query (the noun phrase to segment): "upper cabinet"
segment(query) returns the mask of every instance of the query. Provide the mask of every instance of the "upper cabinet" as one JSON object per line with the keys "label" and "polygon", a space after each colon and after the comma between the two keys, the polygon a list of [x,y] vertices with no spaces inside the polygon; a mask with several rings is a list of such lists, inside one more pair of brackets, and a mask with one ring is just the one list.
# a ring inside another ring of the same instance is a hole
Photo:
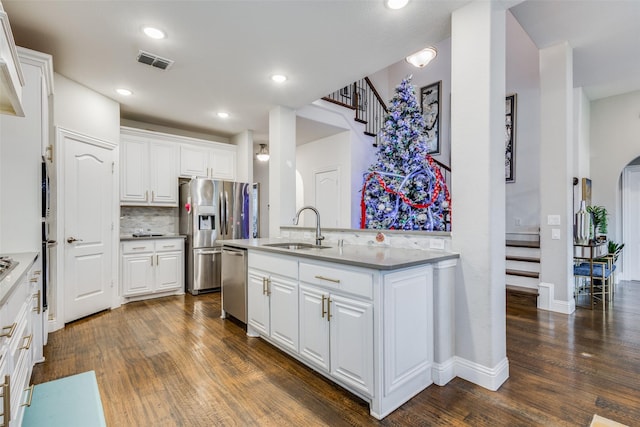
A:
{"label": "upper cabinet", "polygon": [[121,205],[153,206],[178,206],[178,181],[177,166],[179,150],[177,144],[154,139],[148,135],[137,134],[137,131],[122,130],[121,135],[121,175],[120,179],[121,187]]}
{"label": "upper cabinet", "polygon": [[236,159],[236,146],[126,127],[122,127],[120,146],[120,195],[121,205],[146,206],[178,206],[178,177],[204,177],[223,180],[235,181]]}
{"label": "upper cabinet", "polygon": [[224,180],[235,180],[236,151],[236,147],[232,145],[222,144],[217,144],[213,147],[204,145],[183,143],[181,146],[180,161],[180,175],[184,177],[193,177],[193,176]]}
{"label": "upper cabinet", "polygon": [[0,102],[0,113],[14,115],[24,117],[24,112],[22,104],[22,89],[25,84],[7,14],[0,3]]}

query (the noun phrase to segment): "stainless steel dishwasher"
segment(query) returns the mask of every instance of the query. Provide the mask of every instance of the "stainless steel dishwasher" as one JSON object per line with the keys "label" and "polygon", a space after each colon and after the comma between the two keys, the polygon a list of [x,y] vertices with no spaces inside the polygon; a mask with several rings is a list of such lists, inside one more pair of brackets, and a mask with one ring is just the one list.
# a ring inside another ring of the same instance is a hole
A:
{"label": "stainless steel dishwasher", "polygon": [[247,252],[245,249],[233,248],[225,246],[222,251],[222,318],[230,315],[246,324],[247,320]]}

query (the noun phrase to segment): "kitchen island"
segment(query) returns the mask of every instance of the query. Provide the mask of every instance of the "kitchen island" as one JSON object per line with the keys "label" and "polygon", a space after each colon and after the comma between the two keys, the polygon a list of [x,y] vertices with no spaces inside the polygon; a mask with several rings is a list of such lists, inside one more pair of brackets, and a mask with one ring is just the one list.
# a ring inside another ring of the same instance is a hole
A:
{"label": "kitchen island", "polygon": [[307,242],[273,239],[223,240],[223,246],[248,249],[247,334],[253,337],[261,337],[311,368],[369,402],[371,416],[382,419],[432,383],[443,385],[453,378],[453,299],[454,269],[459,255],[452,252],[405,249],[376,245],[339,245],[334,241],[320,246]]}

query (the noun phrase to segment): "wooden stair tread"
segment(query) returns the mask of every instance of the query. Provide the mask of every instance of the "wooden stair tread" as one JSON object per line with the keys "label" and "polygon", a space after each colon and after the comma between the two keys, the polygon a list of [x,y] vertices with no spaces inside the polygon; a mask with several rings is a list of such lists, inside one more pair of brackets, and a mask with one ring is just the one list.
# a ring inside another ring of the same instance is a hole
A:
{"label": "wooden stair tread", "polygon": [[507,255],[506,258],[507,261],[518,261],[525,262],[540,263],[540,259],[539,258],[518,256]]}
{"label": "wooden stair tread", "polygon": [[523,294],[533,296],[537,296],[539,295],[539,291],[535,288],[531,288],[507,284],[506,286],[506,290],[508,293],[512,293]]}
{"label": "wooden stair tread", "polygon": [[506,269],[506,274],[509,275],[534,278],[539,278],[539,272],[535,272],[518,270],[510,269]]}
{"label": "wooden stair tread", "polygon": [[506,240],[506,246],[516,247],[535,248],[540,248],[540,244],[539,241],[531,241],[511,240]]}

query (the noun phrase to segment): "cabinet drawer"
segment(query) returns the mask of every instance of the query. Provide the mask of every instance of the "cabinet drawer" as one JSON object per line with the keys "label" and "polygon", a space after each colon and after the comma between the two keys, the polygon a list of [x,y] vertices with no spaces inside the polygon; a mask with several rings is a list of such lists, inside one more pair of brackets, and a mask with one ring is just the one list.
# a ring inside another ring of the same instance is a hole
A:
{"label": "cabinet drawer", "polygon": [[248,258],[248,267],[263,270],[296,279],[298,278],[298,262],[295,258],[268,254],[261,252],[249,251]]}
{"label": "cabinet drawer", "polygon": [[349,270],[327,265],[313,264],[301,262],[299,271],[300,275],[300,281],[319,286],[331,289],[339,290],[371,299],[373,298],[373,278],[372,273],[360,271]]}
{"label": "cabinet drawer", "polygon": [[161,239],[155,241],[155,248],[156,252],[175,251],[183,251],[183,239]]}
{"label": "cabinet drawer", "polygon": [[150,240],[140,240],[138,241],[127,241],[121,243],[122,247],[122,253],[126,254],[127,253],[154,252],[154,241]]}

